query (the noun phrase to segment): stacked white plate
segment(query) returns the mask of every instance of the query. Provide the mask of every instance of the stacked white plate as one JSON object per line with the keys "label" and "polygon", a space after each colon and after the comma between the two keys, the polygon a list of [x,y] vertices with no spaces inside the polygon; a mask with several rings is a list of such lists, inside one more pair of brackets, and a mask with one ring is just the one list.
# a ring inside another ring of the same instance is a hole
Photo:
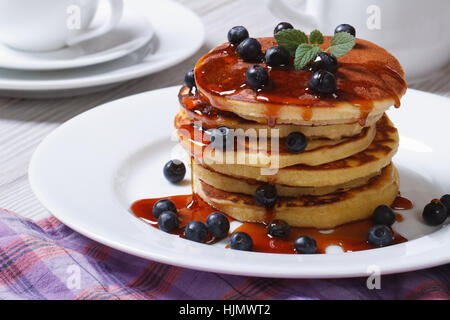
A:
{"label": "stacked white plate", "polygon": [[[198,16],[185,7],[172,1],[126,0],[124,14],[118,26],[111,32],[101,37],[74,46],[51,52],[39,53],[24,52],[12,49],[0,44],[0,95],[43,98],[74,95],[99,91],[118,83],[154,73],[177,64],[193,54],[200,48],[204,40],[204,28]],[[100,9],[93,25],[104,20],[102,12],[108,12]]]}

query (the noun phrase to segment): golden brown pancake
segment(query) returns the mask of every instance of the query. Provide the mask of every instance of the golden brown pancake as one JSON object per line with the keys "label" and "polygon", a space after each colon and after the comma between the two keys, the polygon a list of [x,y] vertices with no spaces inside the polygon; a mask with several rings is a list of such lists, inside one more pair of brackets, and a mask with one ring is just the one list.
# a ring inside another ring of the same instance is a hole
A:
{"label": "golden brown pancake", "polygon": [[205,201],[217,209],[240,221],[267,223],[275,219],[285,220],[289,225],[299,227],[312,227],[320,229],[329,229],[347,223],[368,218],[372,215],[375,208],[380,205],[391,205],[398,194],[399,179],[397,171],[392,164],[384,169],[380,175],[372,178],[367,185],[342,192],[337,192],[322,196],[303,196],[292,198],[279,198],[274,208],[268,211],[256,203],[253,196],[223,191],[209,185],[198,178],[194,177],[194,187],[198,195]]}
{"label": "golden brown pancake", "polygon": [[[398,105],[406,90],[405,75],[399,62],[386,50],[368,41],[357,39],[355,48],[339,60],[339,68],[336,74],[337,82],[337,91],[331,95],[315,95],[307,86],[312,73],[308,71],[276,68],[268,68],[271,85],[266,89],[256,92],[246,84],[245,75],[248,68],[256,63],[245,62],[236,54],[236,47],[226,43],[217,47],[201,58],[195,66],[195,75],[197,87],[208,100],[212,106],[220,110],[232,112],[245,119],[266,118],[270,125],[281,124],[315,125],[338,124],[359,122],[363,124],[369,116],[380,115],[393,105]],[[273,37],[259,39],[264,51],[277,44]],[[324,50],[330,45],[331,37],[325,37],[325,43],[321,46]]]}

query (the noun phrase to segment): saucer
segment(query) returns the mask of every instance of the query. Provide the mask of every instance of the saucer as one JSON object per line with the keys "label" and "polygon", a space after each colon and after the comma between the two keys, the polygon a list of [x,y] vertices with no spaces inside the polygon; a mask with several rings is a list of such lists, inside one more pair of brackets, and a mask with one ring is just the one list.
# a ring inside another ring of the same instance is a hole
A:
{"label": "saucer", "polygon": [[[150,41],[154,32],[148,18],[130,10],[125,10],[123,17],[117,27],[106,35],[72,46],[63,48],[59,50],[44,52],[29,52],[16,50],[0,43],[0,68],[4,68],[20,70],[56,70],[83,67],[106,62],[120,58],[129,54],[137,50],[142,47]],[[99,15],[98,20],[102,21],[107,18],[105,10],[99,10]]]}
{"label": "saucer", "polygon": [[0,95],[4,96],[26,98],[43,98],[72,96],[100,91],[111,87],[121,82],[145,76],[173,66],[189,57],[199,50],[204,41],[205,33],[204,27],[199,17],[189,9],[182,5],[170,0],[160,1],[134,0],[126,0],[127,9],[140,13],[151,21],[154,31],[154,35],[150,43],[126,56],[112,61],[87,67],[67,70],[31,71],[4,69],[0,69]]}

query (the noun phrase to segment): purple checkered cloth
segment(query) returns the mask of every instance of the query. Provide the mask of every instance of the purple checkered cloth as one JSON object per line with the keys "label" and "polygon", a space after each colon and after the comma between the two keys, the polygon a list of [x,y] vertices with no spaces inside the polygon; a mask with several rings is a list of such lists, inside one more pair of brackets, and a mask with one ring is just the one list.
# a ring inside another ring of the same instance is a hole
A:
{"label": "purple checkered cloth", "polygon": [[387,299],[450,299],[450,264],[436,268],[403,274],[383,276],[381,280],[381,289],[368,290],[365,278],[326,280],[298,280],[243,277],[196,271],[145,260],[110,248],[89,239],[72,230],[53,217],[48,218],[36,223],[5,210],[0,210],[0,299],[209,299]]}

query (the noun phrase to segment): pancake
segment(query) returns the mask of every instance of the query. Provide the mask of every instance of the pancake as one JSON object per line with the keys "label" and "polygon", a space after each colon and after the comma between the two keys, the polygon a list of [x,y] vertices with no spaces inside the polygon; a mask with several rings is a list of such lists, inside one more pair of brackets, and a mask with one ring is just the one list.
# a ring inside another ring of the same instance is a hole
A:
{"label": "pancake", "polygon": [[[263,184],[255,180],[245,179],[240,179],[225,175],[215,172],[194,162],[193,167],[194,175],[204,182],[220,190],[235,193],[240,193],[249,195],[253,195],[258,187]],[[316,187],[292,187],[279,184],[275,185],[279,196],[286,197],[293,197],[305,195],[324,195],[340,191],[344,191],[367,184],[370,179],[381,172],[376,172],[370,176],[361,178],[339,185],[327,186],[315,188]]]}
{"label": "pancake", "polygon": [[[212,106],[218,109],[231,112],[245,119],[265,118],[270,126],[277,124],[317,125],[342,124],[359,122],[363,125],[368,117],[380,115],[393,105],[399,106],[401,98],[406,91],[405,75],[400,63],[386,50],[368,41],[357,39],[355,47],[347,54],[339,59],[339,67],[336,74],[337,82],[337,89],[334,94],[317,96],[308,87],[308,81],[312,74],[310,71],[275,68],[268,68],[270,81],[269,88],[256,92],[246,84],[245,73],[253,63],[244,62],[236,53],[236,47],[227,43],[216,47],[198,61],[194,70],[197,88],[208,100]],[[277,44],[273,37],[258,39],[264,51]],[[324,50],[330,46],[331,37],[325,37],[325,43],[321,46]]]}
{"label": "pancake", "polygon": [[[234,143],[235,149],[224,152],[215,150],[209,144],[210,135],[195,127],[193,123],[187,125],[180,125],[183,121],[182,114],[178,114],[175,119],[175,124],[181,145],[189,152],[194,153],[197,160],[202,159],[207,164],[217,163],[238,164],[260,168],[263,167],[282,168],[298,164],[314,166],[346,158],[361,151],[366,149],[372,142],[376,134],[376,126],[365,128],[360,134],[354,137],[335,140],[325,139],[308,139],[308,143],[306,149],[300,153],[293,153],[288,150],[286,146],[286,142],[284,138],[276,139],[276,149],[272,151],[272,143],[271,139],[266,139],[262,140],[257,138],[251,139],[247,138],[243,135],[236,137]],[[204,145],[201,148],[194,148],[200,144]]]}
{"label": "pancake", "polygon": [[312,227],[320,229],[329,229],[347,223],[369,218],[377,206],[384,204],[391,205],[397,196],[399,188],[399,177],[397,171],[392,164],[382,171],[380,175],[373,178],[364,186],[343,192],[338,192],[322,196],[304,196],[292,198],[279,198],[273,210],[269,212],[257,204],[252,196],[236,193],[232,193],[220,190],[204,182],[197,177],[194,178],[194,187],[197,194],[206,202],[235,219],[241,221],[266,223],[276,219],[285,220],[290,226],[301,227]]}
{"label": "pancake", "polygon": [[293,132],[301,132],[306,136],[312,138],[341,139],[345,137],[351,137],[360,134],[364,127],[371,127],[381,118],[382,114],[370,116],[362,127],[358,122],[335,125],[314,126],[284,125],[276,125],[272,127],[267,127],[267,118],[248,117],[252,119],[244,119],[235,114],[212,107],[202,94],[197,90],[191,90],[184,85],[179,92],[179,100],[181,107],[180,114],[188,121],[201,122],[203,127],[210,129],[221,126],[225,126],[231,129],[242,129],[250,135],[261,130],[267,129],[267,133],[269,137],[274,133],[278,137],[286,137]]}
{"label": "pancake", "polygon": [[275,183],[291,186],[306,187],[320,187],[343,184],[362,177],[366,177],[379,171],[390,163],[397,150],[399,142],[399,138],[397,130],[386,115],[377,122],[377,130],[375,138],[370,146],[365,150],[348,158],[317,166],[312,166],[298,165],[280,169],[272,175],[261,175],[261,168],[239,165],[215,164],[208,165],[213,171],[238,178],[257,180],[257,181]]}

